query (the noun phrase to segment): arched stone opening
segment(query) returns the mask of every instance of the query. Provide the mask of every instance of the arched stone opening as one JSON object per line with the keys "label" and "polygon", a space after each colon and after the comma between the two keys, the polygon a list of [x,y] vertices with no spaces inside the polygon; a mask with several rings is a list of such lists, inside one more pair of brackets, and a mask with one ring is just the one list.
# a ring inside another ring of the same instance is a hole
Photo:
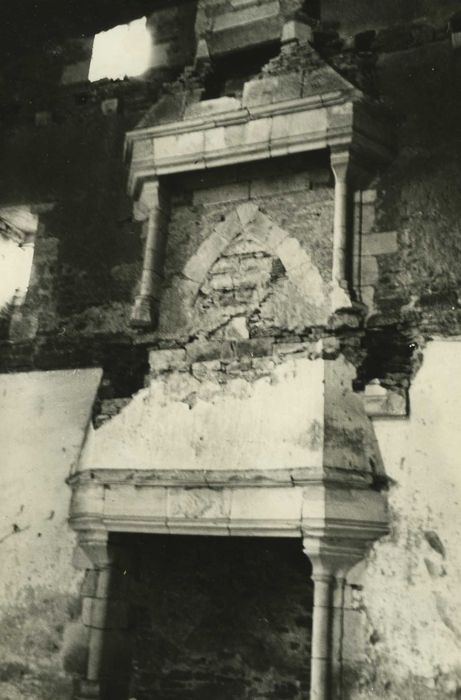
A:
{"label": "arched stone opening", "polygon": [[222,337],[234,337],[248,337],[252,325],[261,323],[269,328],[279,327],[295,330],[327,323],[331,310],[331,285],[326,282],[306,251],[297,239],[274,222],[253,203],[244,203],[233,210],[202,243],[166,292],[159,312],[160,334],[172,328],[167,309],[174,309],[178,326],[175,330],[197,336],[218,331]]}

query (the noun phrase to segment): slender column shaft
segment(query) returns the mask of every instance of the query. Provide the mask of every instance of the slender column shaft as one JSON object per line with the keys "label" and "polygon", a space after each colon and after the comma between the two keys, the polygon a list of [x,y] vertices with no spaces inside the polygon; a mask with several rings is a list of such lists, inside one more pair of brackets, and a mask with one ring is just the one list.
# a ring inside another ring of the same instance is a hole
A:
{"label": "slender column shaft", "polygon": [[314,582],[314,600],[311,661],[311,691],[310,700],[329,700],[329,692],[331,672],[331,631],[332,609],[332,594],[334,579],[331,574],[314,574],[312,578]]}
{"label": "slender column shaft", "polygon": [[135,327],[154,327],[156,320],[156,311],[155,306],[159,299],[159,284],[162,278],[165,246],[166,242],[166,224],[167,214],[164,194],[161,190],[161,186],[159,180],[145,185],[143,192],[143,205],[148,211],[146,236],[144,250],[143,263],[139,293],[136,297],[131,317],[131,325]]}
{"label": "slender column shaft", "polygon": [[153,297],[153,286],[154,272],[156,272],[156,262],[158,267],[158,261],[156,261],[156,252],[161,248],[160,238],[162,233],[161,228],[162,210],[156,205],[150,210],[147,222],[147,234],[145,242],[144,257],[143,267],[140,288],[140,297]]}
{"label": "slender column shaft", "polygon": [[348,201],[349,195],[347,178],[349,161],[349,152],[341,152],[331,154],[331,163],[335,178],[335,197],[334,218],[333,241],[333,270],[332,272],[333,280],[339,284],[347,279],[347,245],[348,233],[347,229]]}
{"label": "slender column shaft", "polygon": [[111,571],[110,566],[99,571],[97,585],[96,596],[93,601],[91,627],[90,632],[87,674],[87,680],[94,682],[98,682],[101,676],[104,637],[107,620],[110,581]]}
{"label": "slender column shaft", "polygon": [[341,700],[342,696],[342,674],[343,644],[345,587],[346,581],[345,576],[340,573],[335,576],[335,582],[333,594],[332,644],[331,655],[331,676],[334,680],[331,690],[332,700]]}
{"label": "slender column shaft", "polygon": [[347,212],[347,186],[345,181],[337,180],[335,187],[335,203],[334,226],[334,235],[333,248],[334,252],[333,263],[333,276],[336,281],[340,282],[346,278],[346,252],[347,230],[346,222]]}

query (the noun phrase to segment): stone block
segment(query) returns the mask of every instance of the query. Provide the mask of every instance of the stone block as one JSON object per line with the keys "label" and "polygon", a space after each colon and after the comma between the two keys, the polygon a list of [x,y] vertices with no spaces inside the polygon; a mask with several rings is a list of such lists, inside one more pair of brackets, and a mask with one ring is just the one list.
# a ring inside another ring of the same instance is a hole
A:
{"label": "stone block", "polygon": [[118,98],[109,98],[101,101],[101,110],[104,116],[106,116],[117,113],[119,109],[119,102]]}
{"label": "stone block", "polygon": [[231,275],[227,274],[214,274],[209,281],[209,285],[212,289],[216,290],[229,289],[233,289],[234,285],[233,279]]}
{"label": "stone block", "polygon": [[374,308],[374,304],[375,288],[370,285],[366,286],[361,286],[360,290],[360,294],[362,302],[366,305],[368,309],[368,313],[372,312]]}
{"label": "stone block", "polygon": [[244,143],[241,145],[247,146],[265,144],[269,145],[270,134],[271,132],[272,118],[263,118],[249,121],[245,126],[244,133]]}
{"label": "stone block", "polygon": [[374,228],[376,220],[376,215],[375,206],[374,202],[362,202],[361,213],[361,232],[367,234],[371,232]]}
{"label": "stone block", "polygon": [[283,527],[283,523],[294,522],[301,523],[302,495],[302,489],[297,487],[289,488],[261,488],[256,489],[248,488],[240,488],[233,491],[231,511],[231,527],[241,523],[260,521],[267,523],[272,522]]}
{"label": "stone block", "polygon": [[299,173],[280,177],[264,178],[251,181],[250,187],[250,198],[262,197],[278,195],[287,192],[309,191],[311,183],[309,173]]}
{"label": "stone block", "polygon": [[283,25],[282,34],[282,43],[293,41],[307,42],[313,40],[313,35],[312,28],[305,23],[294,20],[290,20]]}
{"label": "stone block", "polygon": [[92,623],[92,612],[93,602],[94,598],[86,596],[82,598],[81,620],[83,625],[86,627],[90,627]]}
{"label": "stone block", "polygon": [[230,0],[230,5],[235,9],[241,9],[245,7],[248,7],[255,4],[255,0]]}
{"label": "stone block", "polygon": [[249,202],[239,206],[237,210],[237,214],[242,226],[245,227],[252,221],[254,220],[258,213],[258,207],[254,204]]}
{"label": "stone block", "polygon": [[368,416],[373,417],[406,417],[408,413],[407,402],[407,397],[404,395],[386,388],[380,385],[379,381],[372,381],[366,386],[364,394],[365,409]]}
{"label": "stone block", "polygon": [[279,14],[270,14],[265,17],[261,17],[252,22],[231,25],[222,31],[215,32],[210,36],[209,45],[212,53],[224,53],[240,49],[254,45],[255,35],[257,32],[259,43],[263,43],[277,40],[280,36],[281,27],[281,23]]}
{"label": "stone block", "polygon": [[273,338],[269,337],[263,337],[259,338],[238,341],[235,345],[235,350],[238,357],[246,356],[255,357],[268,355],[272,354],[273,342]]}
{"label": "stone block", "polygon": [[232,97],[220,97],[220,98],[209,100],[205,100],[188,106],[185,111],[185,118],[194,118],[203,117],[226,112],[237,110],[241,107],[240,101]]}
{"label": "stone block", "polygon": [[183,270],[183,274],[189,279],[201,285],[208,271],[238,231],[240,227],[240,223],[234,211],[226,220],[217,226],[215,230],[201,245],[198,251],[189,260],[186,264]]}
{"label": "stone block", "polygon": [[[227,255],[220,258],[214,263],[213,268],[212,267],[213,274],[235,274],[239,273],[241,268],[240,266],[239,259],[233,255]],[[228,252],[226,249],[226,253]]]}
{"label": "stone block", "polygon": [[187,520],[197,520],[201,521],[206,520],[228,520],[230,515],[232,490],[220,489],[198,489],[168,488],[168,512],[167,516],[168,520],[180,521]]}
{"label": "stone block", "polygon": [[362,239],[362,250],[364,255],[380,255],[389,254],[397,252],[398,248],[397,232],[393,231],[394,232],[386,232],[369,234]]}
{"label": "stone block", "polygon": [[104,513],[106,517],[122,517],[125,519],[132,517],[136,519],[148,513],[152,521],[165,521],[167,506],[167,498],[166,489],[160,488],[144,487],[140,488],[117,486],[113,486],[106,492]]}
{"label": "stone block", "polygon": [[156,373],[173,370],[178,370],[185,369],[186,365],[186,349],[177,349],[154,350],[149,353],[149,363],[151,372]]}
{"label": "stone block", "polygon": [[272,128],[270,140],[271,144],[280,140],[293,139],[293,137],[306,135],[307,139],[317,132],[323,134],[327,128],[327,120],[325,111],[316,110],[312,110],[307,114],[304,112],[293,113],[289,115],[274,115],[272,122]]}
{"label": "stone block", "polygon": [[220,360],[210,360],[212,361],[198,362],[192,364],[191,372],[193,377],[201,382],[205,382],[209,381],[213,382],[217,381],[217,378],[220,373],[222,368]]}
{"label": "stone block", "polygon": [[167,159],[171,157],[176,154],[177,150],[176,143],[176,136],[172,135],[165,136],[161,136],[157,138],[153,141],[153,151],[155,160],[163,159]]}
{"label": "stone block", "polygon": [[273,103],[273,95],[277,92],[278,77],[270,77],[251,81],[245,83],[243,91],[242,104],[245,107],[256,106]]}
{"label": "stone block", "polygon": [[275,252],[282,262],[287,272],[290,272],[301,266],[304,261],[305,255],[301,255],[302,249],[296,238],[286,236],[277,247]]}
{"label": "stone block", "polygon": [[254,23],[265,19],[274,15],[278,15],[280,7],[278,0],[271,0],[268,2],[263,2],[244,7],[237,10],[225,12],[216,17],[213,28],[214,32],[219,32],[231,29],[235,27]]}
{"label": "stone block", "polygon": [[234,201],[245,200],[249,198],[249,182],[244,182],[242,183],[236,183],[194,191],[193,198],[193,204],[214,204]]}
{"label": "stone block", "polygon": [[378,281],[379,275],[379,270],[377,261],[375,256],[368,255],[364,255],[361,259],[360,272],[360,279],[361,285],[372,285]]}
{"label": "stone block", "polygon": [[205,130],[204,135],[204,149],[207,155],[212,154],[217,151],[221,151],[226,149],[226,140],[225,135],[226,131],[224,127],[218,127],[214,128]]}
{"label": "stone block", "polygon": [[201,340],[196,340],[188,345],[186,348],[186,354],[188,363],[193,364],[197,362],[219,359],[221,355],[221,343]]}
{"label": "stone block", "polygon": [[376,202],[377,198],[377,191],[373,189],[368,189],[370,190],[365,190],[361,191],[361,200],[363,204],[372,204]]}
{"label": "stone block", "polygon": [[226,338],[230,339],[243,340],[249,338],[249,333],[246,318],[243,316],[233,318],[226,327],[225,332]]}
{"label": "stone block", "polygon": [[302,90],[302,78],[301,73],[291,73],[278,76],[276,85],[273,94],[273,102],[279,102],[301,98]]}
{"label": "stone block", "polygon": [[132,157],[134,161],[150,157],[153,152],[153,143],[152,139],[143,139],[134,141],[132,149]]}
{"label": "stone block", "polygon": [[204,151],[205,145],[205,132],[200,130],[196,131],[178,134],[176,138],[176,149],[179,154],[200,154]]}

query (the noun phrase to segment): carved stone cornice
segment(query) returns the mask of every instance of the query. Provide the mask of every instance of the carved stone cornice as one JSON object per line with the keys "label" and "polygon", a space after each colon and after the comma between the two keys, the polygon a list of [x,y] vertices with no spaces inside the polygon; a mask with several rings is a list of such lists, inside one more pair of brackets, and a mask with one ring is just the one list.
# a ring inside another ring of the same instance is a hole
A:
{"label": "carved stone cornice", "polygon": [[388,161],[392,153],[392,144],[386,122],[373,102],[364,97],[351,97],[351,92],[338,91],[258,106],[243,107],[226,112],[205,112],[201,116],[128,132],[126,138],[126,145],[130,160],[129,190],[136,199],[146,178],[221,166],[326,148],[346,147],[352,144],[358,153],[363,152],[364,158],[373,161]]}

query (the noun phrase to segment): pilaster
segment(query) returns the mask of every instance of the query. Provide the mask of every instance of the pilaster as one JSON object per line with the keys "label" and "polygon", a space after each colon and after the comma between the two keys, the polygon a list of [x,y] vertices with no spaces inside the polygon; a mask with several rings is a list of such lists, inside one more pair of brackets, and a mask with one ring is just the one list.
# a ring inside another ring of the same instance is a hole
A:
{"label": "pilaster", "polygon": [[[108,532],[101,528],[79,531],[79,545],[89,557],[94,569],[94,584],[82,599],[83,622],[88,630],[88,658],[85,678],[80,679],[76,700],[100,700],[106,675],[105,668],[110,662],[107,651],[108,629],[115,638],[127,625],[127,603],[125,599],[125,582],[120,548],[109,542]],[[116,678],[119,674],[119,669],[111,668],[111,674]]]}
{"label": "pilaster", "polygon": [[314,599],[311,662],[311,681],[310,700],[341,700],[342,638],[344,606],[344,589],[347,572],[364,557],[370,543],[376,536],[370,534],[369,540],[364,532],[358,533],[356,538],[349,533],[344,538],[339,535],[329,536],[326,529],[323,533],[305,534],[303,541],[304,551],[311,561],[312,567],[312,578],[314,585]]}

